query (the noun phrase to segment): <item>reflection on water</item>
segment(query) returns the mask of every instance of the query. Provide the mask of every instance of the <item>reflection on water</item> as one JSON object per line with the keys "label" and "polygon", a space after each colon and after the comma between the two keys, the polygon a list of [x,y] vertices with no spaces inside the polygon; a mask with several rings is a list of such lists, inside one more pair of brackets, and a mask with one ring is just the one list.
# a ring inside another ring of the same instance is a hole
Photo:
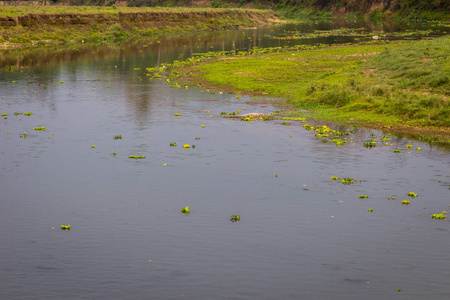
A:
{"label": "reflection on water", "polygon": [[[2,243],[0,271],[0,299],[173,299],[183,297],[191,299],[300,299],[386,299],[402,297],[406,299],[448,298],[448,221],[431,220],[431,214],[449,209],[450,159],[448,150],[431,146],[402,136],[391,135],[390,146],[367,149],[363,145],[373,132],[378,140],[384,133],[363,129],[348,137],[347,145],[340,147],[320,141],[298,124],[283,127],[278,120],[267,122],[244,122],[220,117],[220,112],[272,112],[273,106],[246,104],[250,98],[209,92],[201,89],[176,89],[164,84],[164,80],[150,80],[145,75],[145,68],[191,55],[195,52],[236,48],[265,41],[280,42],[265,36],[270,28],[176,37],[127,45],[119,48],[83,48],[28,57],[27,68],[0,71],[0,112],[10,114],[0,120],[0,239]],[[331,176],[358,178],[359,182],[349,185],[330,180]],[[248,39],[249,32],[259,32],[261,39]],[[188,217],[179,210],[187,205],[192,210]],[[71,231],[60,231],[60,224],[71,224]],[[146,155],[142,160],[129,159],[128,155]],[[240,222],[230,222],[230,215],[240,215]],[[414,190],[420,196],[411,199],[406,194]],[[411,200],[410,206],[400,205],[402,199]],[[13,113],[33,112],[32,117]],[[407,144],[414,144],[414,149],[404,150]],[[185,143],[197,147],[184,150]],[[32,130],[43,125],[47,131]],[[369,195],[369,199],[360,199],[358,195]],[[122,135],[122,139],[114,140],[114,135]],[[28,132],[26,139],[19,135]]]}

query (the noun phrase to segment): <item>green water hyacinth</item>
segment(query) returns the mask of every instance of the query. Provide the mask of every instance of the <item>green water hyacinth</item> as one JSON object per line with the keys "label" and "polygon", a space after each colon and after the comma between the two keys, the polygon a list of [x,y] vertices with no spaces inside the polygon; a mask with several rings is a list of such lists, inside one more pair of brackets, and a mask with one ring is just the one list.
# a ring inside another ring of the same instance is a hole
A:
{"label": "green water hyacinth", "polygon": [[333,176],[329,178],[332,180],[340,180],[340,178],[338,177]]}
{"label": "green water hyacinth", "polygon": [[401,153],[401,150],[395,150],[397,149],[393,150],[394,153]]}
{"label": "green water hyacinth", "polygon": [[359,198],[369,198],[369,196],[367,195],[359,195]]}
{"label": "green water hyacinth", "polygon": [[184,207],[186,208],[181,208],[180,210],[181,212],[186,214],[187,216],[190,212],[190,210],[188,206]]}
{"label": "green water hyacinth", "polygon": [[28,112],[23,114],[26,116],[30,116],[34,114],[32,112]]}
{"label": "green water hyacinth", "polygon": [[368,148],[372,148],[376,146],[377,142],[376,140],[372,139],[370,140],[366,140],[364,143],[364,147]]}
{"label": "green water hyacinth", "polygon": [[352,184],[354,183],[354,179],[350,178],[343,178],[343,180],[341,180],[342,185],[343,184],[347,184],[346,185]]}
{"label": "green water hyacinth", "polygon": [[71,229],[71,225],[69,224],[67,225],[61,225],[61,230],[70,230]]}
{"label": "green water hyacinth", "polygon": [[132,155],[128,156],[128,158],[134,159],[138,160],[136,159],[143,159],[147,158],[143,155],[141,156]]}
{"label": "green water hyacinth", "polygon": [[33,128],[33,130],[42,131],[46,131],[45,127],[37,127]]}
{"label": "green water hyacinth", "polygon": [[439,220],[443,220],[443,219],[447,218],[446,214],[441,213],[439,214],[434,214],[430,217],[433,219]]}
{"label": "green water hyacinth", "polygon": [[410,205],[410,201],[408,200],[402,200],[401,203],[403,205]]}
{"label": "green water hyacinth", "polygon": [[231,222],[235,222],[240,221],[240,215],[232,215],[231,214],[230,219]]}
{"label": "green water hyacinth", "polygon": [[122,139],[122,135],[116,135],[114,136],[113,137],[114,140]]}
{"label": "green water hyacinth", "polygon": [[368,208],[370,209],[366,209],[368,210],[366,211],[373,212],[373,208]]}
{"label": "green water hyacinth", "polygon": [[413,198],[417,197],[419,195],[417,194],[413,191],[414,192],[409,192],[407,195]]}

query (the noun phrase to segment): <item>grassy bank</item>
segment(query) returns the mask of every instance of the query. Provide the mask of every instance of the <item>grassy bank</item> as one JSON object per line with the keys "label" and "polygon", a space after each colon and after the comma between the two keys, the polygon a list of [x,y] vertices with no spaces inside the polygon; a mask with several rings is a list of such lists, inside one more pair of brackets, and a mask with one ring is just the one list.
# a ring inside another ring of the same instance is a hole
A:
{"label": "grassy bank", "polygon": [[38,8],[25,7],[0,7],[0,49],[22,47],[26,46],[79,43],[116,43],[132,38],[144,38],[166,33],[193,32],[211,30],[220,30],[266,24],[278,20],[272,11],[245,9],[184,8],[140,8],[118,7],[68,7],[46,6]]}
{"label": "grassy bank", "polygon": [[306,112],[296,109],[308,109],[309,118],[387,128],[404,131],[450,133],[450,58],[450,37],[444,37],[433,40],[372,45],[358,45],[334,47],[312,50],[227,57],[218,57],[182,70],[180,74],[198,84],[236,93],[281,97],[291,109],[288,113],[292,115],[304,115]]}

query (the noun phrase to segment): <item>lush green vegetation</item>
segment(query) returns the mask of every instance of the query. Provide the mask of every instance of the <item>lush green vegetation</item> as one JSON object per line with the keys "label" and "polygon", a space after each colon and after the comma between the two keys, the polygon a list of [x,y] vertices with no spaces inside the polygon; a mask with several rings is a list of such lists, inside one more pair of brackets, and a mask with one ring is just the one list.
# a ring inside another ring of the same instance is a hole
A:
{"label": "lush green vegetation", "polygon": [[[265,10],[243,9],[183,8],[165,8],[93,7],[46,6],[37,8],[29,6],[5,7],[0,7],[0,47],[7,48],[26,46],[75,43],[118,43],[131,38],[148,38],[159,34],[204,31],[209,30],[226,29],[266,24],[277,18],[273,12]],[[10,17],[17,17],[17,23]]]}
{"label": "lush green vegetation", "polygon": [[[283,98],[290,107],[308,109],[310,118],[331,120],[348,123],[363,123],[367,125],[389,127],[430,128],[434,131],[444,131],[448,133],[450,128],[450,58],[450,36],[431,40],[372,45],[358,45],[334,47],[312,50],[229,57],[218,57],[205,63],[197,64],[184,71],[186,76],[200,84],[234,92]],[[290,110],[289,115],[304,114],[302,111]]]}
{"label": "lush green vegetation", "polygon": [[[241,7],[248,8],[271,9],[277,12],[280,16],[292,19],[321,18],[326,17],[348,15],[354,17],[361,17],[365,15],[373,19],[380,19],[393,16],[404,18],[433,20],[436,19],[444,19],[448,17],[449,7],[447,0],[395,0],[391,1],[381,0],[275,0],[271,1],[267,0],[206,0],[202,1],[182,0],[129,0],[125,2],[128,7],[169,7],[196,6],[220,8]],[[99,0],[52,0],[54,1],[40,0],[48,5],[54,3],[75,6],[110,6],[115,8],[116,0],[105,1]]]}

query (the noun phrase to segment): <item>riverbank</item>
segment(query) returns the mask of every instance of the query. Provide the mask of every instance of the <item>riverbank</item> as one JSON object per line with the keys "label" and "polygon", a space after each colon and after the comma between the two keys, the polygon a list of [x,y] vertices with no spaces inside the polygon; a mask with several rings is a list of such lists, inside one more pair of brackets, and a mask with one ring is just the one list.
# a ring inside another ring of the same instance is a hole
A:
{"label": "riverbank", "polygon": [[450,52],[450,36],[415,42],[395,42],[379,44],[340,46],[312,50],[216,57],[178,69],[177,74],[184,80],[192,81],[198,85],[239,94],[255,95],[283,99],[277,101],[279,106],[289,107],[283,111],[285,115],[350,124],[354,124],[400,132],[450,136],[450,81],[448,52]]}
{"label": "riverbank", "polygon": [[0,10],[0,49],[8,49],[44,45],[55,45],[81,43],[116,43],[133,38],[142,38],[151,37],[159,34],[233,29],[263,25],[281,21],[272,11],[266,10],[244,9],[194,8],[142,8],[120,7],[78,7],[60,6],[28,7],[16,6],[18,7],[5,7]]}

